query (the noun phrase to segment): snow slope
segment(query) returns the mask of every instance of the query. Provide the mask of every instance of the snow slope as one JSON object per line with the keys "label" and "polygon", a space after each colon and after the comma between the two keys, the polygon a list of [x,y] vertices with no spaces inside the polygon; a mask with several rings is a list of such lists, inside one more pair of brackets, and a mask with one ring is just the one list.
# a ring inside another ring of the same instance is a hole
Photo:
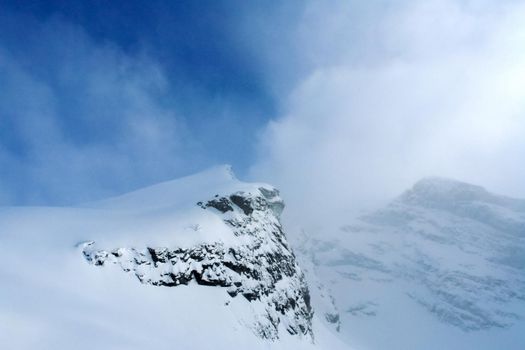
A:
{"label": "snow slope", "polygon": [[331,290],[341,317],[341,332],[352,345],[368,349],[497,349],[516,350],[525,349],[525,201],[491,194],[481,187],[442,178],[428,178],[420,181],[386,207],[351,221],[335,232],[323,232],[315,236],[303,237],[299,248],[304,258],[312,260],[315,275]]}
{"label": "snow slope", "polygon": [[210,349],[343,349],[348,347],[336,338],[336,332],[312,315],[307,284],[280,226],[279,215],[283,205],[277,191],[268,185],[243,183],[235,179],[229,167],[221,166],[196,175],[161,184],[118,197],[77,207],[0,207],[0,280],[0,349],[6,349]]}

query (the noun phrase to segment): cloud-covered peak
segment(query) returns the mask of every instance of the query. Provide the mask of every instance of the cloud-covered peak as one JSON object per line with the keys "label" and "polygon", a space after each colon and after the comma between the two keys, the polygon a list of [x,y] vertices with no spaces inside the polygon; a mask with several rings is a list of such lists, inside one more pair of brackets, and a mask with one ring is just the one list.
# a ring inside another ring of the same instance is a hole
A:
{"label": "cloud-covered peak", "polygon": [[423,198],[427,200],[442,201],[472,201],[489,199],[492,196],[487,190],[482,187],[464,182],[442,177],[425,177],[414,184],[412,188],[403,194],[402,198],[407,201],[411,201]]}
{"label": "cloud-covered peak", "polygon": [[525,200],[512,198],[492,193],[482,187],[464,182],[440,177],[428,177],[419,181],[410,189],[404,192],[394,203],[400,203],[404,205],[443,210],[453,214],[483,222],[496,227],[512,232],[523,232],[523,224],[521,223],[525,217]]}

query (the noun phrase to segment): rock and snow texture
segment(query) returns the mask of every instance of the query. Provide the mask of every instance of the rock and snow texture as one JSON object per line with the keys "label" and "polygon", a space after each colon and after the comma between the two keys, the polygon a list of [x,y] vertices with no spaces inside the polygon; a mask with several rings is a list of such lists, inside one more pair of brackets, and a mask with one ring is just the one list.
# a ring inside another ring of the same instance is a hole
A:
{"label": "rock and snow texture", "polygon": [[320,236],[302,239],[295,247],[299,258],[291,251],[278,218],[284,206],[276,190],[265,184],[246,184],[235,179],[228,167],[219,167],[196,175],[171,181],[111,199],[70,208],[0,208],[0,280],[0,349],[174,349],[347,349],[349,345],[368,350],[425,349],[493,349],[520,350],[525,348],[525,201],[493,195],[479,187],[440,178],[424,179],[383,209],[347,222],[339,230],[323,232]]}
{"label": "rock and snow texture", "polygon": [[269,185],[244,183],[236,180],[228,166],[223,166],[192,176],[164,183],[107,200],[68,208],[0,208],[0,277],[3,282],[0,291],[0,349],[174,349],[346,349],[346,345],[337,339],[336,333],[317,318],[310,305],[308,286],[284,235],[279,219],[283,203],[276,190]]}
{"label": "rock and snow texture", "polygon": [[[262,304],[253,308],[254,321],[250,326],[257,335],[265,339],[275,340],[279,338],[279,330],[284,329],[290,334],[312,337],[312,311],[308,286],[284,235],[279,219],[284,204],[276,189],[266,186],[253,189],[249,192],[239,191],[226,196],[215,195],[212,199],[197,202],[195,205],[220,217],[231,230],[231,234],[239,239],[231,239],[226,243],[220,240],[201,243],[186,248],[176,247],[147,247],[140,249],[133,247],[121,247],[110,250],[98,249],[94,241],[82,243],[81,247],[86,260],[96,266],[103,266],[107,264],[118,264],[123,270],[136,276],[140,282],[156,286],[174,287],[194,282],[200,285],[224,287],[232,298],[240,296],[255,304]],[[193,227],[195,237],[199,235],[201,228],[197,222]]]}
{"label": "rock and snow texture", "polygon": [[357,346],[370,349],[525,349],[525,201],[494,195],[480,187],[442,178],[429,178],[420,181],[385,208],[349,222],[330,238],[325,236],[303,240],[304,248],[326,285],[332,289],[342,317],[341,332]]}

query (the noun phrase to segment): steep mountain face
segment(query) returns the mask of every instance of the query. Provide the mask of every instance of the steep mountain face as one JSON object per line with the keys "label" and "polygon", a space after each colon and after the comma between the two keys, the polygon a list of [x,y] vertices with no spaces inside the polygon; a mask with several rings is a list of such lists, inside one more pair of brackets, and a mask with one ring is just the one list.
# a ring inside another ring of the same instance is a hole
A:
{"label": "steep mountain face", "polygon": [[[312,312],[309,291],[303,275],[287,242],[279,220],[284,204],[276,189],[267,186],[255,188],[250,192],[235,192],[228,196],[215,195],[213,199],[196,203],[202,210],[211,211],[222,218],[237,239],[226,243],[220,240],[197,244],[188,248],[172,247],[146,247],[142,249],[123,247],[110,250],[96,249],[96,242],[90,241],[81,244],[83,254],[87,261],[96,266],[103,266],[107,264],[117,264],[126,272],[134,275],[141,283],[165,287],[174,287],[194,282],[200,285],[224,287],[232,298],[240,296],[252,303],[261,304],[262,307],[255,308],[254,321],[250,326],[257,335],[265,339],[275,340],[279,338],[279,331],[281,327],[293,335],[300,334],[312,338]],[[197,236],[201,228],[196,224],[193,228]]]}
{"label": "steep mountain face", "polygon": [[[356,344],[371,349],[444,349],[462,349],[466,348],[487,349],[523,349],[525,345],[525,201],[494,195],[480,187],[442,178],[429,178],[420,181],[385,208],[351,221],[334,234],[302,240],[302,250],[314,263],[317,273],[333,291],[342,319],[342,332]],[[381,329],[382,337],[376,336]]]}
{"label": "steep mountain face", "polygon": [[234,177],[229,167],[222,166],[191,176],[157,185],[103,201],[66,208],[0,208],[0,277],[4,282],[0,291],[0,349],[174,349],[344,349],[348,348],[314,314],[306,281],[279,222],[284,205],[277,190],[267,184],[243,183]]}
{"label": "steep mountain face", "polygon": [[304,240],[304,236],[303,239],[295,248],[298,254],[298,259],[306,277],[310,291],[311,301],[315,308],[315,312],[327,328],[340,332],[341,324],[340,313],[335,300],[330,289],[325,284],[322,277],[318,275],[318,271],[307,251],[312,250],[306,243],[312,243],[312,241]]}

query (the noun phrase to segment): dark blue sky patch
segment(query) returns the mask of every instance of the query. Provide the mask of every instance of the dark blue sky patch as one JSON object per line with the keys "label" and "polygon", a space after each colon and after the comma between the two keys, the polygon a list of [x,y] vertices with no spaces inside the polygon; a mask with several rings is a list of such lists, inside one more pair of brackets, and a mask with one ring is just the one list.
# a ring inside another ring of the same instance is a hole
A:
{"label": "dark blue sky patch", "polygon": [[[111,42],[128,54],[137,55],[146,53],[162,64],[171,79],[176,84],[189,83],[207,90],[212,94],[231,95],[253,100],[263,96],[261,107],[268,103],[264,85],[263,70],[250,59],[252,55],[239,45],[236,23],[240,16],[246,15],[248,10],[242,1],[127,1],[123,2],[103,1],[58,1],[24,2],[7,2],[7,7],[19,13],[31,15],[42,21],[47,21],[58,18],[81,27],[92,38],[99,43]],[[19,41],[28,36],[22,34],[24,24],[18,23],[21,27],[10,31],[12,40]]]}
{"label": "dark blue sky patch", "polygon": [[297,14],[294,3],[279,6],[264,2],[214,1],[36,1],[32,2],[0,1],[0,83],[4,89],[0,101],[0,165],[4,170],[0,171],[0,178],[11,193],[7,195],[15,204],[38,203],[67,203],[120,192],[187,174],[218,163],[231,163],[239,175],[243,176],[253,161],[258,133],[270,119],[278,115],[280,107],[274,83],[283,77],[269,74],[272,65],[290,59],[285,55],[275,55],[267,50],[268,41],[283,49],[286,36],[279,36],[280,27],[267,24],[282,17],[282,10]]}

